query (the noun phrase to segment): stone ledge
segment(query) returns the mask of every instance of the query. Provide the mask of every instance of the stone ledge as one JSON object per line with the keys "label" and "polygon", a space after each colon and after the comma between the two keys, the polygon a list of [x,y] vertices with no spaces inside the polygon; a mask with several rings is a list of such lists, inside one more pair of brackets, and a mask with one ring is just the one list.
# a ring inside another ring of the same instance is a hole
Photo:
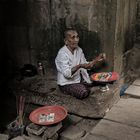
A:
{"label": "stone ledge", "polygon": [[120,99],[119,92],[119,87],[118,83],[110,84],[109,83],[110,90],[106,92],[102,92],[96,87],[91,88],[91,92],[90,96],[85,99],[81,100],[76,98],[69,95],[65,95],[61,93],[58,89],[54,80],[46,81],[45,80],[47,79],[43,79],[43,80],[37,77],[37,81],[36,78],[35,76],[35,78],[31,78],[31,80],[27,79],[22,82],[22,84],[20,83],[17,89],[14,90],[15,95],[19,95],[26,96],[26,103],[30,104],[30,103],[43,106],[44,105],[60,105],[65,107],[68,111],[68,113],[73,114],[84,117],[97,118],[103,118],[107,110],[112,107],[112,105]]}
{"label": "stone ledge", "polygon": [[26,129],[29,136],[33,138],[33,137],[37,139],[37,138],[41,138],[45,140],[48,139],[53,138],[51,137],[56,137],[57,133],[62,127],[62,123],[61,122],[55,125],[47,126],[40,126],[32,123],[27,126]]}
{"label": "stone ledge", "polygon": [[91,134],[93,135],[97,135],[107,137],[110,139],[108,140],[112,139],[115,140],[113,139],[118,140],[139,140],[140,136],[140,129],[137,127],[135,127],[121,123],[116,122],[114,121],[102,119],[100,122],[100,123],[97,124],[96,127],[91,130]]}
{"label": "stone ledge", "polygon": [[79,127],[75,126],[71,126],[69,127],[60,134],[60,139],[63,140],[77,140],[82,138],[86,133],[87,132]]}
{"label": "stone ledge", "polygon": [[5,134],[0,134],[0,140],[8,140],[9,138],[9,136]]}
{"label": "stone ledge", "polygon": [[26,94],[26,102],[41,105],[61,105],[65,107],[68,111],[70,113],[85,117],[98,118],[103,118],[103,117],[105,114],[107,109],[112,107],[113,104],[119,100],[119,96],[118,87],[115,86],[117,85],[111,85],[110,91],[102,93],[97,90],[97,91],[87,98],[82,100],[77,99],[74,97],[67,95],[65,95],[56,90],[53,92],[46,95],[45,94],[37,93],[32,93],[28,91],[24,91]]}

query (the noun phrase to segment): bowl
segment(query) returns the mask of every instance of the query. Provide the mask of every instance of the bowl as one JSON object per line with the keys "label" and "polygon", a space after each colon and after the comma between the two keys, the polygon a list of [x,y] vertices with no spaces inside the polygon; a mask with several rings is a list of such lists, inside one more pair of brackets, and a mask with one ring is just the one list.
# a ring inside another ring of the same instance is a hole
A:
{"label": "bowl", "polygon": [[30,113],[29,118],[33,123],[40,125],[50,125],[58,123],[65,119],[67,115],[67,111],[63,106],[59,106],[56,105],[52,106],[44,106],[36,109]]}
{"label": "bowl", "polygon": [[91,76],[91,80],[94,81],[104,83],[112,82],[118,80],[119,76],[120,75],[116,72],[98,72],[100,73],[95,73],[92,75]]}

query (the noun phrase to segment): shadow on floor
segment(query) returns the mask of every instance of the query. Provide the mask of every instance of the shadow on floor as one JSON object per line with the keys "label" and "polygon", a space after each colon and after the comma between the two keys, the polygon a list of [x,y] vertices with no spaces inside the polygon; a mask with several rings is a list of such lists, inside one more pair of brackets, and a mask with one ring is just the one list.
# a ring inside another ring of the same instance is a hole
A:
{"label": "shadow on floor", "polygon": [[7,89],[7,87],[3,86],[0,88],[0,133],[4,133],[2,132],[6,131],[7,128],[6,128],[9,123],[15,119],[17,114],[16,113],[16,99],[13,94],[14,93],[10,93]]}

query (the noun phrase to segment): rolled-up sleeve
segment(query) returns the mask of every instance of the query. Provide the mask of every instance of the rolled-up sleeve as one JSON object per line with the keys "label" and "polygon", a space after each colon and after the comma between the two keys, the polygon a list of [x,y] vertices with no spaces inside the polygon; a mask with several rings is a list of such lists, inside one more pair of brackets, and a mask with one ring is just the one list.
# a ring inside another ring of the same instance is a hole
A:
{"label": "rolled-up sleeve", "polygon": [[55,60],[56,67],[59,72],[63,74],[65,78],[72,78],[71,67],[69,60],[69,57],[66,55],[68,54],[66,54],[62,52],[60,54],[59,52]]}

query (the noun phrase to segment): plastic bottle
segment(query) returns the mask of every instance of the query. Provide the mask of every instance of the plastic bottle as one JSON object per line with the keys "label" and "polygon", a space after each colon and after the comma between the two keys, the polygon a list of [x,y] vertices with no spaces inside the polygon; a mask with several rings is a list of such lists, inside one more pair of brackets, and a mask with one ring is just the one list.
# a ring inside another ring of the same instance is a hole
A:
{"label": "plastic bottle", "polygon": [[41,62],[38,62],[38,74],[41,76],[45,75],[45,71],[43,66]]}

